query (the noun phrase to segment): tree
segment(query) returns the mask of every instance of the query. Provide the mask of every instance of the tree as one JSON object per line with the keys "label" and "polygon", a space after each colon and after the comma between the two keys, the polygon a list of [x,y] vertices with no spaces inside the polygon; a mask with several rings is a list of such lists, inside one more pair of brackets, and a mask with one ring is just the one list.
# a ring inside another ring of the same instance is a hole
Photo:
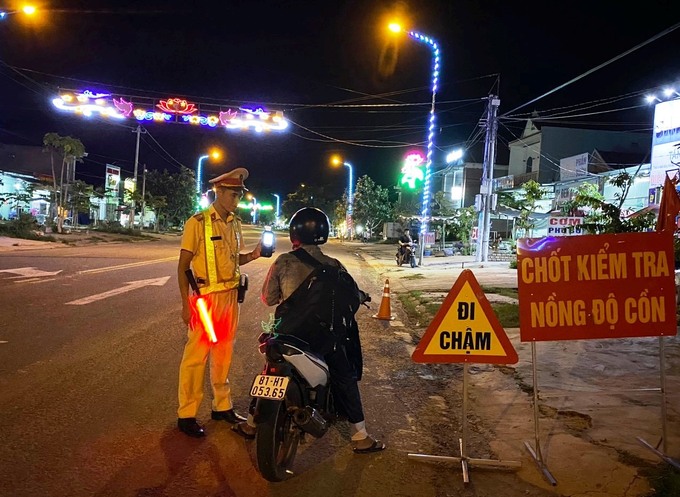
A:
{"label": "tree", "polygon": [[447,219],[447,227],[450,231],[452,240],[460,240],[463,244],[463,251],[464,255],[468,255],[471,252],[470,243],[472,229],[477,223],[478,218],[477,214],[472,206],[464,208],[456,209],[454,215]]}
{"label": "tree", "polygon": [[443,191],[439,191],[435,193],[431,207],[432,208],[431,212],[433,216],[449,217],[455,215],[456,209],[453,205],[452,201],[447,193]]}
{"label": "tree", "polygon": [[517,238],[518,230],[523,230],[523,236],[527,237],[531,237],[531,233],[535,225],[535,221],[532,217],[538,202],[543,199],[546,193],[541,184],[532,179],[522,185],[523,193],[515,195],[504,195],[499,198],[499,202],[508,207],[518,209],[520,213],[515,223],[515,232],[512,237]]}
{"label": "tree", "polygon": [[337,226],[346,220],[348,203],[347,202],[347,189],[343,193],[342,199],[336,200],[335,205],[333,212],[334,215],[333,224]]}
{"label": "tree", "polygon": [[371,235],[388,220],[391,219],[394,213],[394,209],[389,201],[387,188],[377,185],[369,176],[365,175],[358,179],[353,201],[353,220],[355,227],[359,224],[363,225],[370,235]]}
{"label": "tree", "polygon": [[304,207],[315,207],[322,210],[331,218],[334,212],[334,203],[337,196],[332,196],[326,191],[324,187],[302,184],[298,188],[295,192],[288,194],[286,200],[284,200],[281,206],[281,211],[286,218],[290,219],[295,212]]}
{"label": "tree", "polygon": [[[43,142],[46,151],[50,153],[52,169],[53,182],[53,186],[56,196],[55,200],[57,220],[57,231],[61,234],[66,211],[65,207],[70,200],[70,196],[69,192],[71,183],[75,178],[75,166],[76,162],[81,162],[82,158],[86,156],[85,147],[79,139],[68,136],[63,137],[55,133],[48,133],[44,135]],[[57,182],[56,174],[53,157],[55,153],[60,156],[62,160],[59,181]],[[65,172],[67,177],[64,183],[64,176]]]}
{"label": "tree", "polygon": [[[147,173],[146,188],[149,198],[156,199],[156,205],[160,212],[156,212],[157,218],[157,225],[162,223],[165,229],[172,226],[181,227],[188,218],[196,212],[195,176],[192,170],[182,167],[178,173],[172,174],[166,169],[162,171],[152,170]],[[161,196],[165,199],[166,205],[162,205]]]}
{"label": "tree", "polygon": [[587,232],[593,234],[635,232],[646,231],[653,228],[656,216],[652,211],[638,216],[622,218],[621,209],[629,192],[635,177],[625,171],[608,179],[609,183],[619,188],[619,191],[614,194],[614,203],[606,202],[603,195],[599,193],[598,186],[592,183],[583,183],[576,188],[574,197],[561,206],[561,211],[566,215],[576,215],[581,213],[585,214],[585,221],[581,227]]}
{"label": "tree", "polygon": [[159,231],[163,209],[167,207],[167,200],[165,196],[156,196],[151,194],[147,192],[145,195],[145,200],[146,206],[154,212],[156,221],[154,228],[155,232]]}
{"label": "tree", "polygon": [[399,199],[394,207],[395,213],[395,217],[408,218],[416,218],[420,216],[422,204],[420,194],[416,192],[413,192],[407,189],[401,188],[399,191]]}
{"label": "tree", "polygon": [[94,187],[82,181],[78,180],[71,185],[71,201],[70,203],[73,214],[73,225],[77,227],[78,221],[78,214],[83,213],[90,214],[92,206],[91,199],[94,191]]}

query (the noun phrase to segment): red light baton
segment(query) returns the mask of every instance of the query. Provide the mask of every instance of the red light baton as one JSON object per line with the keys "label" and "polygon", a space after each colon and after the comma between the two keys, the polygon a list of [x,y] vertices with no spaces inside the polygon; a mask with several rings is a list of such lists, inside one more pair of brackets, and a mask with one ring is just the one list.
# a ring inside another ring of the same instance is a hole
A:
{"label": "red light baton", "polygon": [[192,289],[197,297],[196,304],[199,316],[210,342],[217,343],[217,339],[210,314],[208,310],[206,301],[200,294],[200,290],[191,269],[187,269],[185,273]]}

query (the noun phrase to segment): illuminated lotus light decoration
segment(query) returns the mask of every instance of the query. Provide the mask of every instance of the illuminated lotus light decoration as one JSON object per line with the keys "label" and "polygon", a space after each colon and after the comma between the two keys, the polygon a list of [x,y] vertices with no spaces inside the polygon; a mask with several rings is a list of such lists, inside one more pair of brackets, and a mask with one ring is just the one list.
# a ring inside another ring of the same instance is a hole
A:
{"label": "illuminated lotus light decoration", "polygon": [[402,176],[400,184],[407,184],[410,189],[416,189],[416,181],[424,182],[425,176],[421,166],[425,161],[425,157],[419,152],[411,152],[404,158],[404,164],[401,170]]}
{"label": "illuminated lotus light decoration", "polygon": [[156,106],[165,112],[172,114],[177,114],[182,115],[191,114],[198,111],[195,104],[186,102],[186,100],[178,98],[170,98],[172,99],[162,100]]}
{"label": "illuminated lotus light decoration", "polygon": [[223,128],[237,130],[253,130],[257,132],[280,131],[288,128],[288,122],[281,111],[268,111],[260,107],[255,108],[223,109],[215,105],[193,103],[181,98],[175,97],[155,101],[145,97],[133,98],[115,97],[110,94],[87,90],[80,92],[73,91],[64,92],[52,100],[53,105],[63,111],[86,116],[98,115],[117,119],[134,119],[141,121],[188,124],[212,128]]}

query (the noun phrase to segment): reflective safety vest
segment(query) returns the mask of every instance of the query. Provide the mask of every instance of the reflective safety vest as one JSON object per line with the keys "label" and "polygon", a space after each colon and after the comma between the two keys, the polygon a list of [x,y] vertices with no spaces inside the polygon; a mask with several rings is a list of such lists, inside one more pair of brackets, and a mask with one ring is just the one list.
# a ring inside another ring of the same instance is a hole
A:
{"label": "reflective safety vest", "polygon": [[238,236],[236,246],[234,247],[235,255],[231,254],[235,259],[234,263],[235,267],[234,278],[228,281],[218,282],[215,254],[215,245],[213,241],[213,233],[212,220],[209,211],[207,210],[203,212],[204,235],[207,275],[207,284],[201,287],[201,294],[213,293],[233,289],[238,287],[240,282],[240,270],[238,262],[239,246]]}

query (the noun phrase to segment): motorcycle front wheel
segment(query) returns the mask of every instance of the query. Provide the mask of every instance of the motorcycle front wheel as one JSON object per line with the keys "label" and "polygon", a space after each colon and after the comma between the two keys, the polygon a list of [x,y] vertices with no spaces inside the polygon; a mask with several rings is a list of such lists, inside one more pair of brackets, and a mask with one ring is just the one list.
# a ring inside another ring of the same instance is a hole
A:
{"label": "motorcycle front wheel", "polygon": [[411,268],[415,268],[417,266],[416,259],[415,255],[411,255],[410,260],[410,264]]}
{"label": "motorcycle front wheel", "polygon": [[397,252],[396,257],[397,266],[401,267],[403,263],[403,259],[400,253],[398,253]]}
{"label": "motorcycle front wheel", "polygon": [[288,411],[285,401],[261,401],[267,404],[266,409],[270,412],[264,422],[258,423],[256,439],[258,469],[262,476],[270,482],[280,482],[293,476],[291,469],[301,437],[301,431],[293,422],[292,415]]}

